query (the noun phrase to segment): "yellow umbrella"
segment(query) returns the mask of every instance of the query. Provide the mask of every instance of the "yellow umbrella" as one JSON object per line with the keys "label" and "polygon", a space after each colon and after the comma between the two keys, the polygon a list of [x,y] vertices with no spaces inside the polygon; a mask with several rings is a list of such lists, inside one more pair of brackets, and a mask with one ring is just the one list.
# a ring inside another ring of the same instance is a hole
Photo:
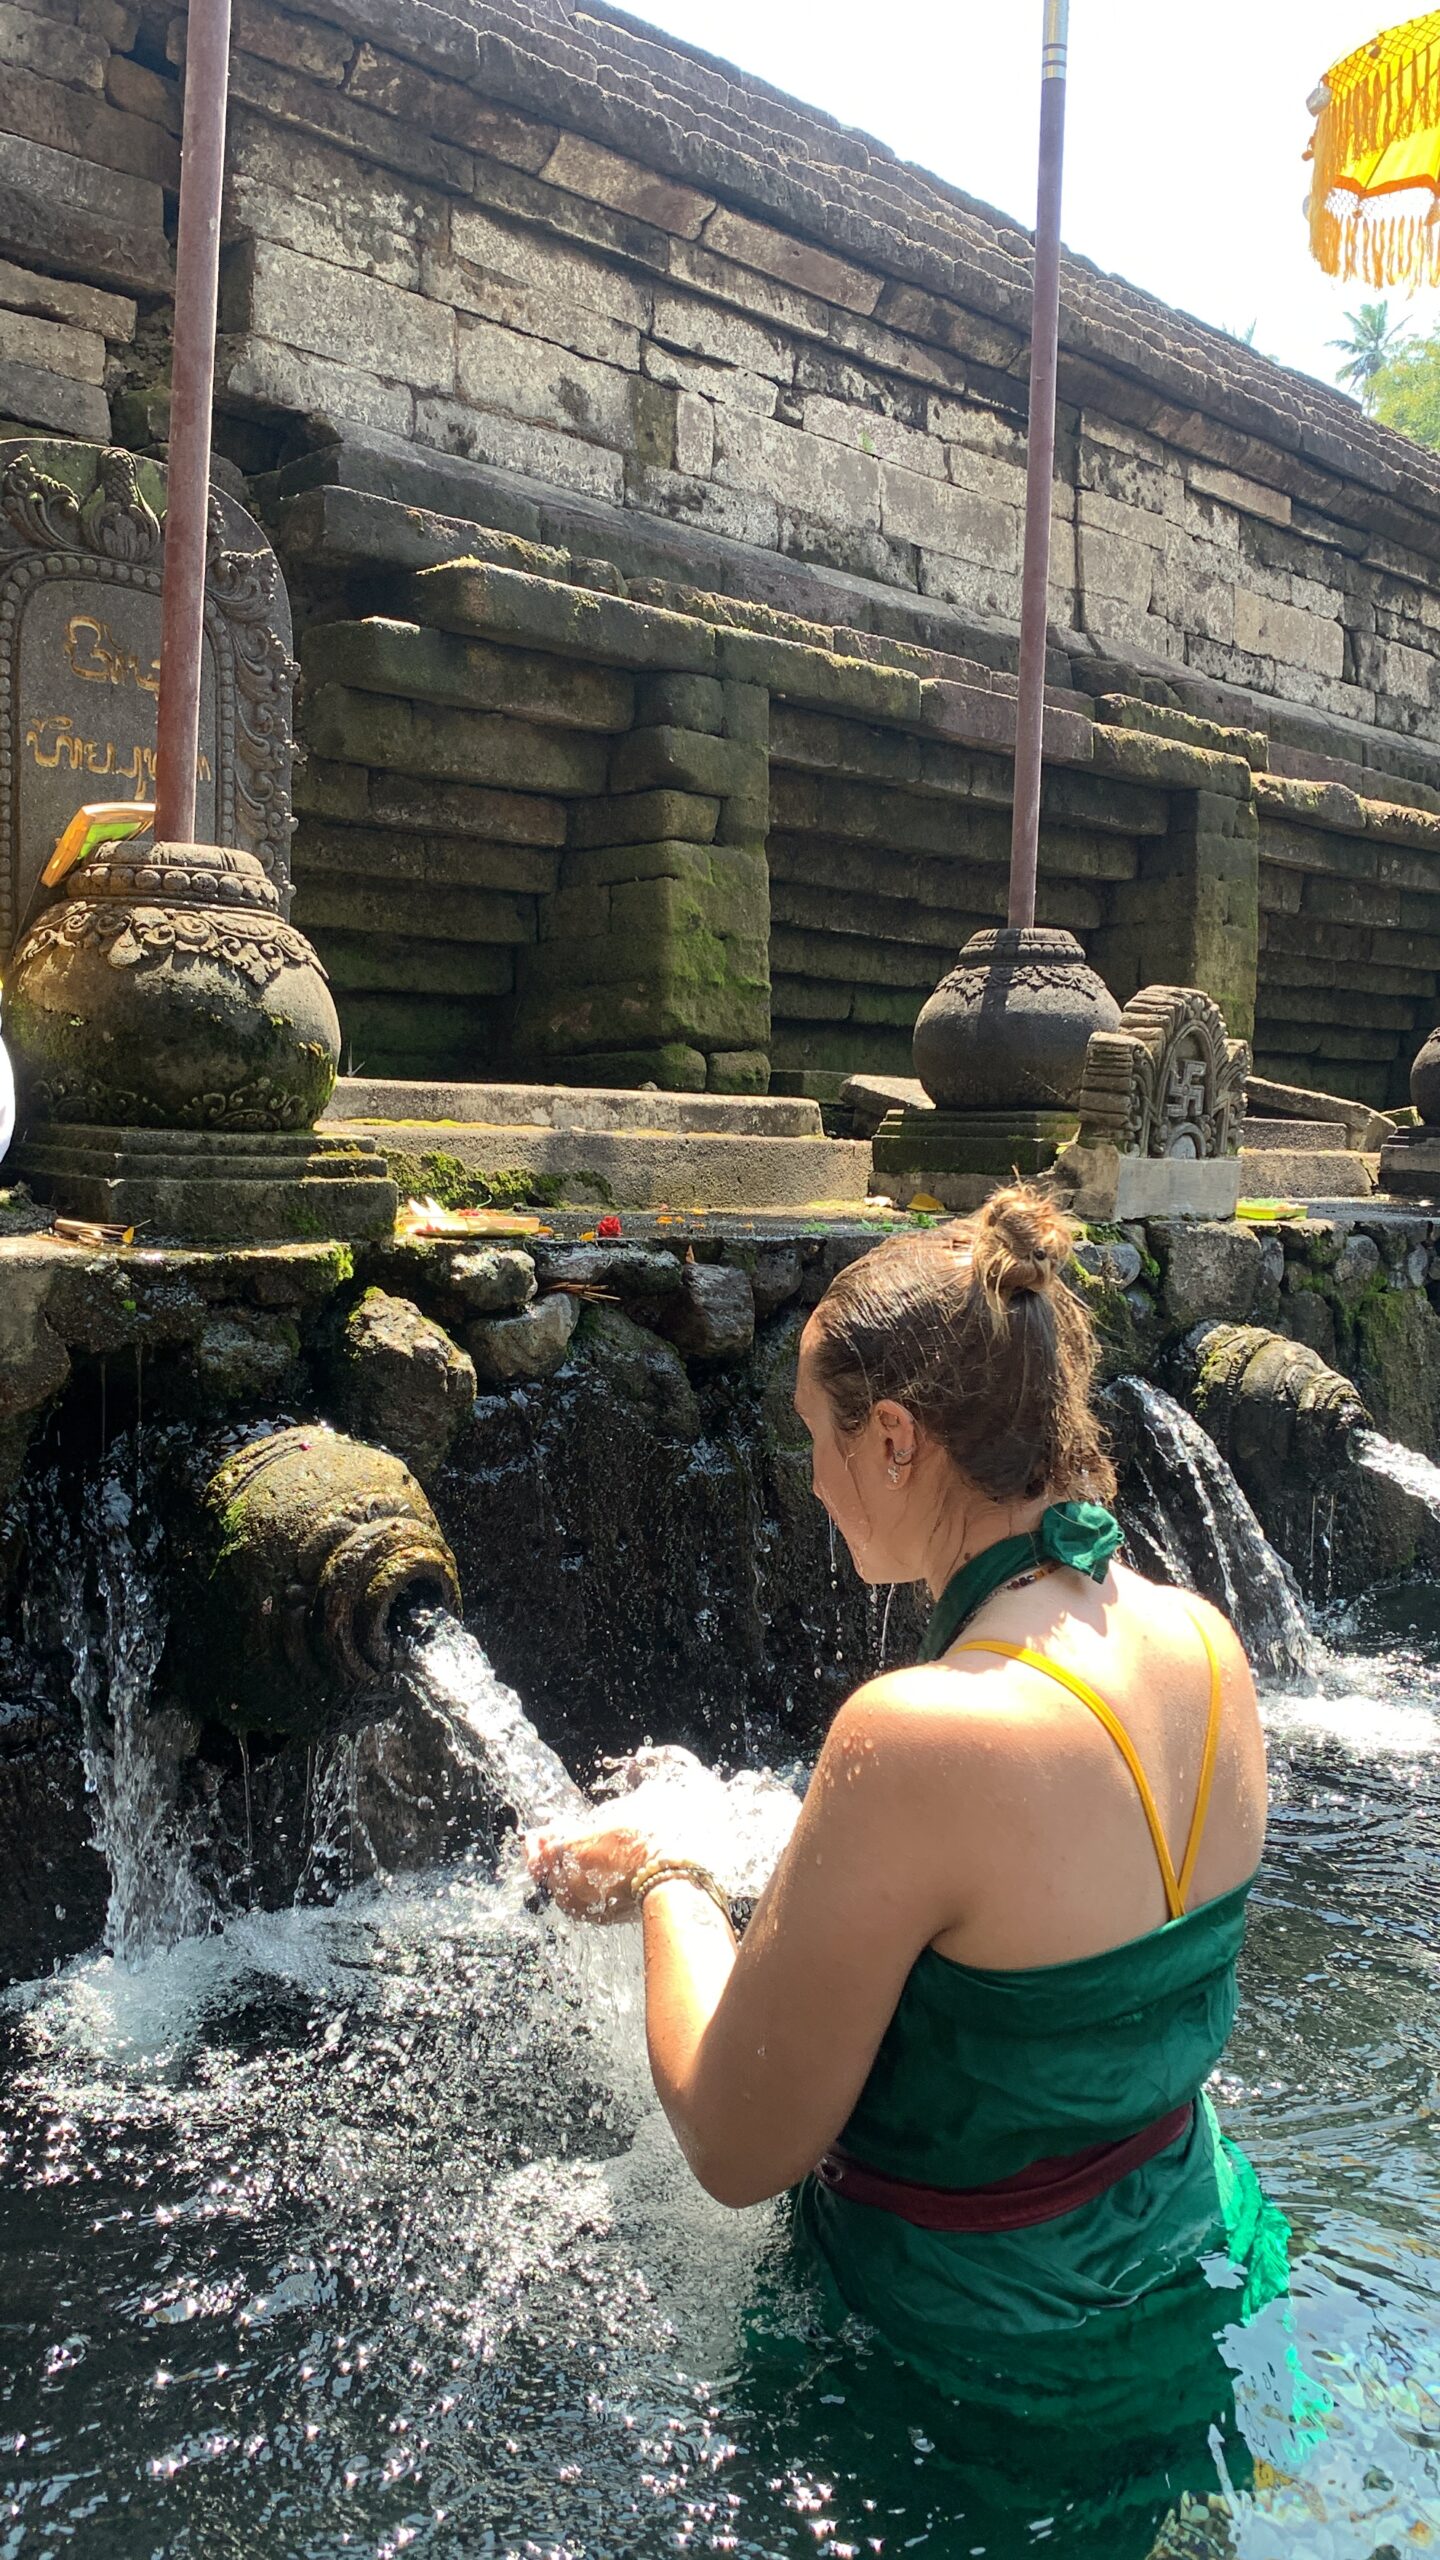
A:
{"label": "yellow umbrella", "polygon": [[1435,10],[1380,34],[1333,66],[1309,102],[1318,119],[1308,155],[1316,166],[1309,207],[1312,249],[1326,272],[1391,287],[1440,284],[1440,12]]}

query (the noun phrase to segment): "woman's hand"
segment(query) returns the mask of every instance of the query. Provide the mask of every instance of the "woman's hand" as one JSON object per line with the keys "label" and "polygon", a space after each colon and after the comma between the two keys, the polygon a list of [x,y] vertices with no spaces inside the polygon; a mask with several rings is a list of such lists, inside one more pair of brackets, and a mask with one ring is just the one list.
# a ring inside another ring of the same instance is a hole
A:
{"label": "woman's hand", "polygon": [[524,1845],[530,1871],[564,1913],[573,1918],[608,1923],[634,1915],[633,1882],[656,1852],[648,1836],[623,1824],[609,1823],[592,1831],[553,1837],[544,1833],[529,1834]]}

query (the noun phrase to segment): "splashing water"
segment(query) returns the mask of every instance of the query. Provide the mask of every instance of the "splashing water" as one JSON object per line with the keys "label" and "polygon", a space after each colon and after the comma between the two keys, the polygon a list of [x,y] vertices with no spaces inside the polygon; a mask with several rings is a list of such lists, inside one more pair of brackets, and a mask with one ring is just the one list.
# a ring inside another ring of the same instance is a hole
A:
{"label": "splashing water", "polygon": [[1138,1375],[1119,1380],[1109,1391],[1111,1401],[1136,1428],[1131,1470],[1141,1498],[1127,1507],[1126,1532],[1142,1568],[1215,1600],[1234,1624],[1256,1669],[1271,1678],[1302,1678],[1310,1663],[1312,1647],[1308,1622],[1289,1567],[1272,1545],[1223,1456],[1197,1421],[1167,1393]]}
{"label": "splashing water", "polygon": [[178,1767],[189,1737],[152,1711],[150,1693],[165,1641],[166,1617],[158,1595],[159,1531],[141,1526],[131,1494],[113,1474],[88,1488],[78,1540],[64,1540],[59,1557],[60,1630],[72,1663],[71,1686],[81,1711],[86,1788],[94,1803],[94,1841],[111,1875],[105,1941],[116,1957],[127,1963],[208,1926],[211,1908],[193,1872],[194,1841],[179,1806]]}
{"label": "splashing water", "polygon": [[[1434,2397],[1434,2271],[1440,2246],[1434,1860],[1440,1753],[1423,1746],[1426,1717],[1440,1730],[1440,1647],[1391,1628],[1385,1655],[1350,1654],[1322,1667],[1330,1700],[1269,1698],[1275,1819],[1246,1949],[1242,2016],[1213,2097],[1297,2226],[1292,2334],[1270,2319],[1226,2334],[1255,2477],[1213,2475],[1142,2534],[1119,2535],[1104,2513],[1058,2505],[1038,2470],[1022,2516],[995,2516],[966,2464],[939,2446],[913,2391],[897,2412],[863,2334],[832,2340],[786,2246],[782,2213],[716,2207],[689,2177],[648,2086],[638,2003],[637,1931],[572,1929],[472,1862],[349,1895],[334,1907],[249,1915],[128,1968],[94,1960],[0,1998],[0,2291],[7,2331],[0,2395],[0,2546],[7,2560],[147,2560],[235,2551],[259,2559],[666,2560],[678,2550],[742,2560],[956,2560],[981,2547],[991,2560],[1108,2560],[1145,2550],[1203,2560],[1355,2560],[1428,2546],[1440,2503],[1440,2410]],[[1274,2410],[1293,2354],[1336,2404],[1303,2466],[1276,2447]],[[661,1753],[611,1773],[633,1789],[691,1779]],[[1376,1718],[1401,1702],[1413,1711],[1403,1731]]]}
{"label": "splashing water", "polygon": [[[750,2560],[953,2560],[981,2548],[994,2560],[1112,2560],[1123,2544],[1103,2513],[1059,2506],[1038,2473],[1022,2520],[989,2512],[981,2485],[924,2430],[912,2395],[896,2413],[863,2335],[831,2339],[771,2208],[730,2214],[695,2186],[657,2109],[645,2065],[638,1931],[580,1929],[526,1907],[517,1863],[472,1856],[435,1874],[346,1893],[333,1907],[248,1915],[125,1964],[93,1959],[0,1998],[0,2275],[7,2349],[0,2381],[0,2557],[140,2560],[226,2550],[277,2560],[366,2551],[377,2560],[663,2560],[678,2549]],[[1299,1694],[1269,1698],[1275,1820],[1246,1950],[1243,2016],[1213,2096],[1297,2225],[1293,2338],[1272,2323],[1227,2333],[1255,2474],[1157,2516],[1155,2550],[1220,2560],[1362,2560],[1429,2541],[1440,2505],[1440,2407],[1434,2396],[1434,2268],[1439,2262],[1434,1827],[1440,1812],[1440,1640],[1387,1621],[1388,1650],[1324,1657]],[[141,1711],[159,1634],[142,1535],[117,1505],[89,1520],[73,1633],[105,1658],[88,1672],[98,1815],[117,1881],[111,1935],[139,1928],[145,1881],[184,1867],[184,1835]],[[407,1685],[497,1797],[525,1821],[592,1821],[595,1812],[473,1640],[438,1618],[420,1632]],[[613,1763],[601,1785],[617,1818],[666,1825],[737,1894],[754,1891],[779,1855],[797,1807],[789,1777],[760,1770],[727,1780],[666,1748]],[[1176,1576],[1248,1600],[1257,1573],[1283,1574],[1247,1509],[1162,1401],[1145,1407],[1146,1535],[1168,1538]],[[1282,2364],[1296,2354],[1336,2404],[1300,2474],[1272,2441]],[[315,1768],[314,1832],[341,1839],[354,1815],[354,1744]]]}
{"label": "splashing water", "polygon": [[1356,1462],[1366,1471],[1396,1486],[1422,1503],[1440,1518],[1440,1467],[1419,1453],[1370,1430],[1361,1430],[1354,1434],[1351,1445]]}
{"label": "splashing water", "polygon": [[[741,1771],[727,1780],[678,1745],[645,1748],[607,1764],[597,1792],[606,1801],[599,1814],[642,1833],[672,1853],[705,1864],[733,1898],[751,1898],[762,1889],[792,1831],[799,1810],[795,1785],[768,1772]],[[526,1829],[541,1826],[560,1837],[593,1827],[598,1813],[553,1749],[541,1738],[517,1694],[499,1680],[482,1647],[445,1611],[418,1617],[403,1659],[404,1676],[421,1706],[438,1717],[483,1773],[494,1793]]]}
{"label": "splashing water", "polygon": [[402,1673],[420,1706],[432,1713],[469,1749],[503,1803],[527,1826],[584,1812],[586,1799],[557,1754],[540,1737],[516,1693],[498,1679],[483,1649],[447,1611],[417,1612],[401,1660]]}

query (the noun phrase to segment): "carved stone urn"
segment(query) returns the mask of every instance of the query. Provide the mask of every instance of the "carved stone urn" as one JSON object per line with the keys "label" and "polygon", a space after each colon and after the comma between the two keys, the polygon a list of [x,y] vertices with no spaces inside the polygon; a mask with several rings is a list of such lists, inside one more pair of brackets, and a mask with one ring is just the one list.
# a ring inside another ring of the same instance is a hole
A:
{"label": "carved stone urn", "polygon": [[12,961],[9,1007],[28,1109],[48,1121],[176,1129],[295,1131],[311,1127],[333,1093],[340,1043],[337,1015],[319,961],[306,939],[283,921],[278,894],[255,855],[198,844],[150,844],[112,843],[70,876],[74,888],[45,910],[18,945]]}
{"label": "carved stone urn", "polygon": [[42,1198],[77,1217],[138,1226],[185,1241],[243,1242],[371,1235],[392,1223],[397,1197],[373,1143],[314,1130],[334,1088],[341,1038],[322,967],[305,937],[284,921],[279,894],[256,856],[210,845],[130,842],[102,846],[23,936],[11,960],[8,1017],[19,1070],[23,1142],[18,1170]]}
{"label": "carved stone urn", "polygon": [[1093,1032],[1118,1028],[1121,1011],[1070,932],[1054,928],[1006,928],[978,932],[963,946],[956,969],[942,981],[917,1018],[913,1049],[916,1075],[939,1109],[964,1112],[1027,1111],[1054,1112],[1074,1108]]}
{"label": "carved stone urn", "polygon": [[917,1191],[961,1212],[977,1206],[1001,1181],[1045,1172],[1077,1131],[1076,1103],[1091,1035],[1118,1026],[1121,1012],[1073,935],[1059,929],[1002,927],[978,932],[963,946],[958,963],[921,1010],[913,1037],[914,1070],[935,1107],[890,1112],[872,1143],[875,1179],[900,1197]]}

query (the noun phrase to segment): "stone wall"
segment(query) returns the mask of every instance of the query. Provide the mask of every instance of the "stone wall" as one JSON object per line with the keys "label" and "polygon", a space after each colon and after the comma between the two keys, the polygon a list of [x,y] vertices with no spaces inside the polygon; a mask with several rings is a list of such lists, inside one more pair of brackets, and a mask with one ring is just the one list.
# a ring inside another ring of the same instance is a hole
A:
{"label": "stone wall", "polygon": [[[266,515],[306,629],[296,906],[332,966],[353,1061],[374,1071],[519,1067],[722,1084],[903,1063],[909,1018],[965,931],[1001,912],[1023,485],[1030,242],[1018,227],[752,80],[574,0],[312,0],[237,0],[218,384],[217,471]],[[1042,867],[1046,915],[1077,927],[1118,992],[1186,964],[1276,1067],[1393,1101],[1437,993],[1426,816],[1440,812],[1440,460],[1370,424],[1351,403],[1071,259],[1065,277],[1052,605],[1053,753]],[[164,0],[0,0],[0,418],[164,451],[176,143],[186,20]],[[531,592],[510,628],[485,605],[446,619],[416,574],[462,559],[613,610],[561,615]]]}

